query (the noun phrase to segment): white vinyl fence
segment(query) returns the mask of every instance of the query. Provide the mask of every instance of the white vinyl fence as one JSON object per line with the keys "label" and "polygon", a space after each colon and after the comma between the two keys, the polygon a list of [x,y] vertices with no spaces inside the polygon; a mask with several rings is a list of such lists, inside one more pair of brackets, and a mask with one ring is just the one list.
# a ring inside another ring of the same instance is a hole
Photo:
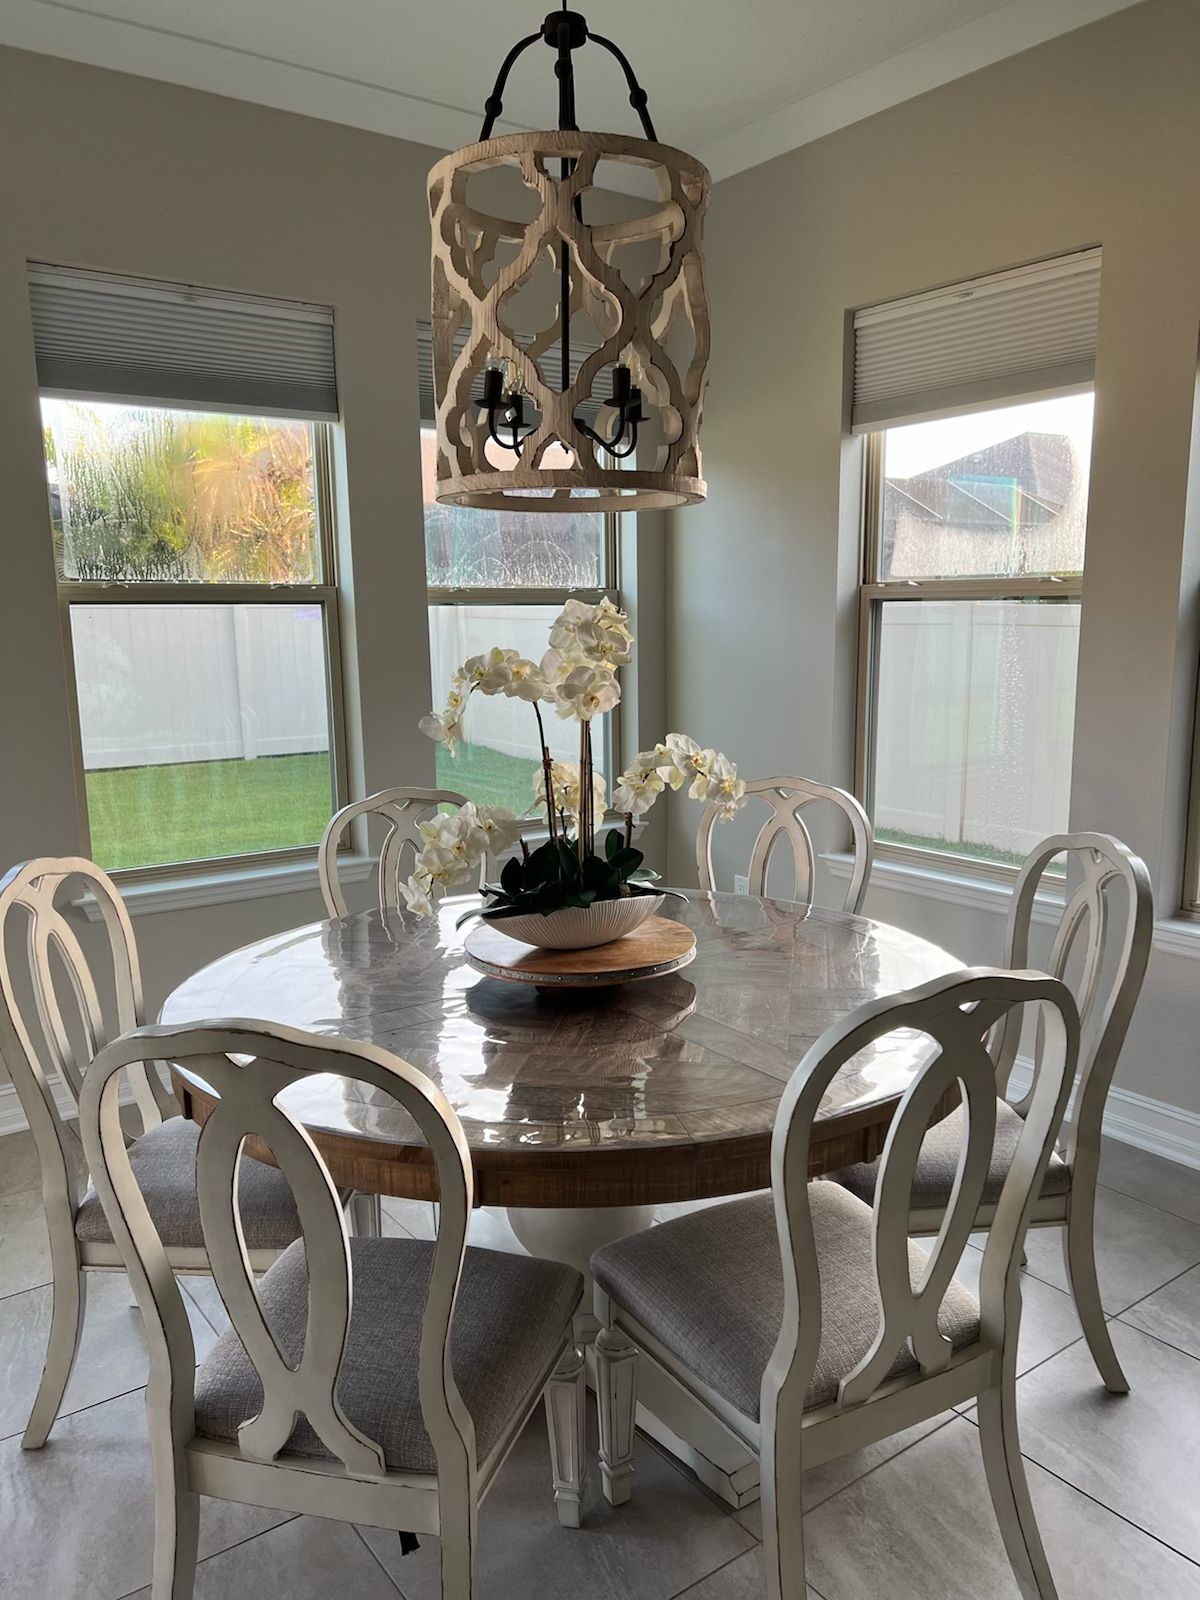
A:
{"label": "white vinyl fence", "polygon": [[309,605],[72,606],[71,620],[85,769],[89,770],[326,751],[329,745],[325,655],[321,609]]}
{"label": "white vinyl fence", "polygon": [[875,820],[877,828],[1024,855],[1045,835],[1067,827],[1080,610],[1076,604],[1037,605],[1006,601],[923,601],[885,603],[880,634],[878,709],[876,724]]}

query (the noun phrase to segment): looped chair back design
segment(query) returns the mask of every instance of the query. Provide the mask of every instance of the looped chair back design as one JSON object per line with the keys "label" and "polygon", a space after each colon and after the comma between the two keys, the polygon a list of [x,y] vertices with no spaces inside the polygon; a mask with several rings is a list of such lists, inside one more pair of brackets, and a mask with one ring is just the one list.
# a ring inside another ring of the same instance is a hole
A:
{"label": "looped chair back design", "polygon": [[[794,866],[794,900],[811,904],[816,880],[816,854],[811,834],[802,813],[809,807],[821,803],[831,804],[842,813],[851,830],[853,861],[842,909],[856,914],[860,909],[868,886],[873,857],[874,839],[871,822],[860,802],[846,790],[800,777],[775,777],[746,782],[746,794],[765,802],[771,812],[755,839],[748,870],[748,893],[766,898],[768,869],[777,846],[784,841],[790,848]],[[697,834],[697,862],[700,888],[708,893],[716,887],[712,856],[713,832],[720,810],[713,804],[704,811]]]}
{"label": "looped chair back design", "polygon": [[[77,1108],[88,1063],[110,1039],[141,1024],[143,1013],[142,985],[135,939],[129,914],[111,878],[92,862],[80,857],[38,858],[13,868],[0,883],[0,1048],[36,1143],[46,1189],[50,1168],[63,1185],[62,1194],[76,1200],[74,1166],[62,1147],[62,1127],[53,1089],[56,1076]],[[112,1003],[106,1008],[95,973],[62,902],[71,889],[88,890],[100,913],[111,963]],[[147,1062],[130,1071],[130,1082],[144,1130],[156,1127],[174,1107],[156,1069]],[[9,958],[23,925],[25,956],[18,974]],[[68,998],[82,1052],[76,1048],[63,1003]]]}
{"label": "looped chair back design", "polygon": [[[1094,831],[1048,836],[1023,864],[1010,906],[1005,957],[1014,968],[1027,965],[1037,896],[1052,860],[1065,853],[1079,872],[1079,881],[1067,894],[1065,907],[1055,929],[1044,969],[1071,986],[1079,1011],[1081,1030],[1079,1087],[1067,1137],[1066,1161],[1072,1169],[1093,1152],[1097,1166],[1104,1106],[1148,964],[1153,934],[1154,908],[1151,880],[1144,862],[1115,837]],[[998,1031],[996,1052],[998,1092],[1005,1097],[1020,1041],[1020,1026],[1010,1017]],[[1072,958],[1078,959],[1077,976],[1067,979]],[[1023,1115],[1029,1097],[1013,1105]]]}
{"label": "looped chair back design", "polygon": [[399,881],[407,874],[416,853],[425,845],[418,824],[431,818],[441,805],[463,806],[467,798],[456,791],[402,787],[383,790],[340,809],[328,822],[318,849],[319,883],[329,918],[343,918],[349,913],[338,870],[338,852],[347,833],[360,818],[379,817],[387,825],[378,860],[377,875],[378,908],[383,913],[400,909]]}
{"label": "looped chair back design", "polygon": [[[940,1373],[951,1361],[954,1346],[938,1327],[938,1313],[972,1231],[989,1169],[996,1118],[994,1062],[988,1048],[989,1033],[1008,1014],[1038,1004],[1044,1052],[1019,1145],[985,1250],[981,1294],[981,1343],[1002,1351],[1022,1241],[1073,1079],[1079,1044],[1078,1014],[1067,986],[1043,974],[978,969],[940,978],[899,998],[882,998],[833,1027],[812,1047],[792,1078],[780,1103],[772,1145],[772,1183],[783,1267],[784,1310],[780,1337],[763,1379],[763,1429],[799,1428],[820,1347],[822,1310],[817,1255],[808,1195],[811,1128],[829,1083],[860,1051],[886,1035],[910,1029],[935,1047],[910,1086],[888,1131],[873,1206],[873,1254],[880,1318],[872,1347],[841,1380],[836,1405],[839,1410],[869,1402],[883,1384],[907,1345],[923,1377]],[[943,1115],[958,1095],[966,1108],[965,1132],[952,1194],[920,1282],[912,1281],[908,1247],[910,1198],[921,1146],[932,1120]]]}
{"label": "looped chair back design", "polygon": [[[473,1187],[469,1151],[458,1120],[440,1092],[412,1067],[366,1044],[325,1044],[288,1027],[249,1022],[222,1021],[194,1027],[146,1027],[109,1046],[93,1063],[80,1112],[85,1135],[98,1126],[100,1159],[93,1177],[153,1337],[152,1353],[165,1353],[150,1381],[170,1396],[176,1446],[188,1444],[196,1431],[191,1377],[196,1363],[189,1324],[121,1136],[116,1094],[122,1072],[158,1057],[186,1065],[210,1083],[221,1099],[201,1130],[196,1153],[196,1185],[205,1244],[217,1288],[264,1392],[261,1411],[239,1428],[238,1449],[250,1461],[269,1463],[284,1449],[301,1412],[326,1448],[352,1475],[383,1476],[383,1447],[348,1421],[338,1400],[338,1380],[350,1324],[353,1287],[350,1245],[342,1206],[325,1164],[307,1132],[276,1100],[293,1082],[320,1073],[332,1073],[393,1098],[416,1123],[438,1170],[440,1218],[419,1342],[419,1397],[439,1472],[465,1487],[474,1480],[474,1426],[455,1386],[449,1347],[450,1327],[463,1261]],[[265,1145],[289,1182],[299,1214],[309,1283],[304,1350],[297,1364],[281,1346],[260,1305],[239,1216],[237,1186],[238,1159],[248,1138]]]}

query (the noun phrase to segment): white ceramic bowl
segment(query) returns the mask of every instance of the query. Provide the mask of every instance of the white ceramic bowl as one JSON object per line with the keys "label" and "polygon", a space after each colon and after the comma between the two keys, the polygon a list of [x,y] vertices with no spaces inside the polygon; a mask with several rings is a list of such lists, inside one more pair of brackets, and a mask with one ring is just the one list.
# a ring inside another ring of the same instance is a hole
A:
{"label": "white ceramic bowl", "polygon": [[609,943],[629,933],[653,916],[660,906],[660,897],[655,895],[635,895],[618,899],[599,902],[587,907],[565,907],[548,914],[537,913],[489,920],[489,925],[513,939],[539,948],[562,949],[586,949]]}

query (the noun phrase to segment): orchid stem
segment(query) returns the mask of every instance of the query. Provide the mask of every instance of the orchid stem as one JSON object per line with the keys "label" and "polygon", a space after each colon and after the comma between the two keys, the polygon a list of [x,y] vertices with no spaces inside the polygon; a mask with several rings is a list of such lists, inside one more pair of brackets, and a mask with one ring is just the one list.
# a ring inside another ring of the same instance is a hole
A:
{"label": "orchid stem", "polygon": [[534,700],[533,707],[537,721],[542,758],[546,802],[547,808],[549,836],[551,843],[557,839],[556,831],[553,793],[552,760],[546,744],[544,725],[539,705]]}

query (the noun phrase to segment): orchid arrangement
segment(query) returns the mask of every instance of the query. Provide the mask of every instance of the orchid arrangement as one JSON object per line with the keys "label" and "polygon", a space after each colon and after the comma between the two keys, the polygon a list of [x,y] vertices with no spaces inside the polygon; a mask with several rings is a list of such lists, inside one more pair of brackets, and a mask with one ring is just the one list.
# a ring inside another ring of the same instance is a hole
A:
{"label": "orchid arrangement", "polygon": [[[606,598],[595,605],[569,599],[551,629],[546,652],[538,663],[501,647],[471,658],[455,671],[445,708],[421,719],[420,729],[453,754],[464,736],[463,717],[472,694],[505,696],[529,702],[537,722],[542,764],[534,776],[534,809],[544,812],[550,836],[533,852],[521,838],[521,855],[506,862],[498,885],[485,885],[486,905],[477,913],[491,918],[557,910],[637,894],[661,894],[632,841],[634,824],[668,788],[718,806],[720,820],[730,820],[745,802],[745,786],[729,758],[678,733],[637,756],[614,786],[610,805],[624,817],[624,828],[608,831],[602,857],[594,849],[597,825],[607,808],[606,784],[592,763],[591,722],[620,703],[618,669],[632,660],[633,642],[627,615]],[[520,837],[521,823],[510,810],[466,804],[454,815],[441,815],[420,827],[424,845],[415,858],[413,874],[402,889],[409,910],[431,915],[434,891],[467,885],[485,855],[501,853]],[[579,762],[555,761],[548,749],[543,708],[579,725]]]}

